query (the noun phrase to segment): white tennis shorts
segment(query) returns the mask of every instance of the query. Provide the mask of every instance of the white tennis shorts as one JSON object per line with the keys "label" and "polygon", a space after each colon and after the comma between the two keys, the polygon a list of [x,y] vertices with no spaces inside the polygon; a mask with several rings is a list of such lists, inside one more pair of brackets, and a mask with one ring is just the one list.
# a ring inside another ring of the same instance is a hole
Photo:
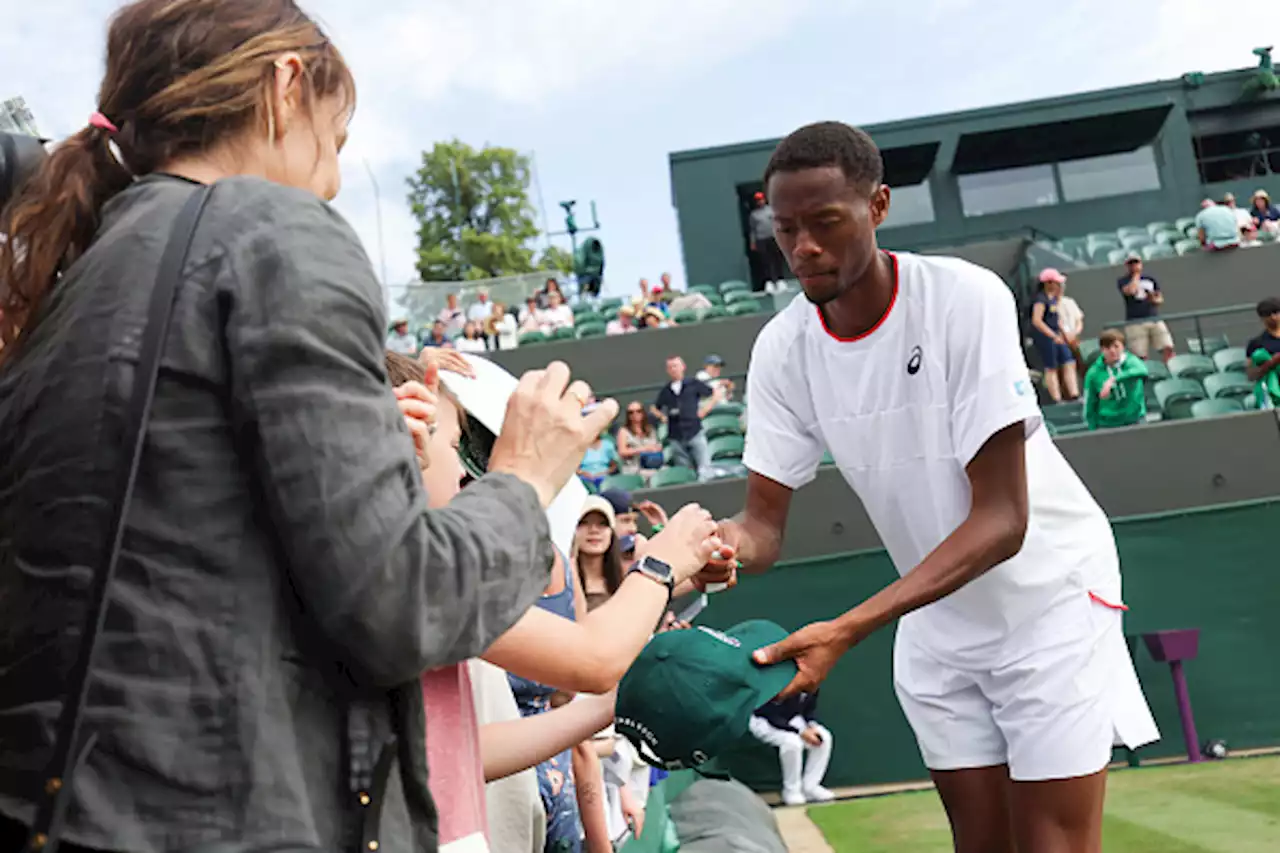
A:
{"label": "white tennis shorts", "polygon": [[[910,624],[904,620],[897,633],[894,656],[894,681],[900,703],[915,733],[925,765],[932,770],[953,770],[1007,764],[1015,782],[1074,778],[1095,774],[1108,764],[1115,744],[1135,748],[1159,739],[1159,733],[1143,695],[1123,635],[1121,610],[1083,591],[1070,594],[1041,617],[1011,634],[987,666],[961,665],[913,641]],[[926,610],[911,616],[928,618]]]}

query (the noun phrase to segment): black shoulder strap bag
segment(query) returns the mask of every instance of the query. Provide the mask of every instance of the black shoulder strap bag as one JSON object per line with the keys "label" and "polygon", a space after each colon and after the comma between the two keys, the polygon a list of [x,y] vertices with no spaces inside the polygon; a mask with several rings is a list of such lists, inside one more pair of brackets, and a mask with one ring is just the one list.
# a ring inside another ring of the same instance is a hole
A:
{"label": "black shoulder strap bag", "polygon": [[129,459],[119,472],[112,497],[112,515],[109,537],[92,585],[78,657],[68,679],[68,690],[58,725],[58,733],[36,817],[26,849],[32,853],[56,853],[71,794],[70,778],[92,750],[97,736],[84,730],[83,719],[96,644],[104,625],[108,602],[108,590],[118,562],[124,535],[126,517],[139,469],[142,449],[154,397],[162,351],[169,332],[178,287],[199,220],[214,188],[207,185],[196,190],[180,211],[163,253],[149,306],[130,402],[127,410],[123,446],[129,449]]}

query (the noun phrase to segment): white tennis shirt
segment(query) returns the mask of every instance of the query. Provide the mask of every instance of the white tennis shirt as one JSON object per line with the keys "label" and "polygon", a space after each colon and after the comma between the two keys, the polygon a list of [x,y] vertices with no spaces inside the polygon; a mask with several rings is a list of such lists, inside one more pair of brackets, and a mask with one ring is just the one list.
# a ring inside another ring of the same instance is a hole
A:
{"label": "white tennis shirt", "polygon": [[1024,544],[1019,554],[944,599],[903,618],[900,628],[915,641],[962,666],[1000,657],[1001,641],[1020,625],[1042,613],[1063,596],[1095,594],[1119,604],[1121,577],[1108,519],[1046,433],[1024,358],[1014,300],[1006,284],[990,271],[958,259],[895,254],[896,288],[889,310],[879,324],[856,339],[840,339],[827,330],[817,307],[800,296],[768,323],[754,345],[748,376],[748,426],[744,461],[748,469],[796,490],[812,480],[826,450],[860,499],[900,574],[911,571],[966,519],[972,503],[966,467],[993,434],[1017,422],[1024,423],[1030,514]]}

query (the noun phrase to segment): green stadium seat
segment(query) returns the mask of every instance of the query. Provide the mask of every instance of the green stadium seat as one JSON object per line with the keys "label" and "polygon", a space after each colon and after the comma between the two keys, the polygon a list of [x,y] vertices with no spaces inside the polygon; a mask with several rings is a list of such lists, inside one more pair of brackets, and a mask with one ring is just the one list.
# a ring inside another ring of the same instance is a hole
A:
{"label": "green stadium seat", "polygon": [[1077,260],[1083,260],[1086,256],[1086,240],[1083,238],[1069,238],[1061,240],[1058,251],[1067,256]]}
{"label": "green stadium seat", "polygon": [[1188,338],[1188,348],[1191,353],[1212,356],[1217,352],[1230,347],[1230,342],[1225,334],[1201,340],[1200,338]]}
{"label": "green stadium seat", "polygon": [[616,297],[610,297],[599,300],[598,309],[601,313],[607,313],[612,312],[615,314],[619,310],[623,303],[623,299]]}
{"label": "green stadium seat", "polygon": [[698,313],[692,310],[682,310],[673,315],[672,320],[678,325],[688,325],[698,323],[700,320]]}
{"label": "green stadium seat", "polygon": [[1198,419],[1210,418],[1243,412],[1244,406],[1240,400],[1228,398],[1219,398],[1197,401],[1191,405],[1191,417]]}
{"label": "green stadium seat", "polygon": [[1146,233],[1154,240],[1156,235],[1161,232],[1168,231],[1176,231],[1178,230],[1173,223],[1162,221],[1156,222],[1148,223],[1145,228]]}
{"label": "green stadium seat", "polygon": [[1072,401],[1046,405],[1042,409],[1045,420],[1057,427],[1083,422],[1083,401]]}
{"label": "green stadium seat", "polygon": [[718,290],[721,295],[726,295],[731,292],[750,291],[752,287],[747,282],[739,280],[731,280],[723,282],[719,285]]}
{"label": "green stadium seat", "polygon": [[1110,265],[1118,265],[1123,264],[1128,254],[1127,250],[1121,249],[1111,249],[1107,255],[1107,263]]}
{"label": "green stadium seat", "polygon": [[1109,243],[1117,245],[1120,245],[1120,239],[1115,232],[1093,232],[1085,236],[1085,241],[1087,245],[1093,245]]}
{"label": "green stadium seat", "polygon": [[732,416],[736,418],[741,418],[745,411],[745,405],[737,402],[723,402],[716,405],[710,412],[710,416]]}
{"label": "green stadium seat", "polygon": [[519,345],[524,346],[546,342],[548,338],[542,331],[530,331],[519,335]]}
{"label": "green stadium seat", "polygon": [[1280,235],[1278,235],[1274,232],[1268,231],[1259,231],[1257,235],[1258,240],[1263,243],[1271,243],[1280,240]]}
{"label": "green stadium seat", "polygon": [[578,326],[597,323],[602,324],[608,321],[599,311],[592,310],[575,312],[575,326]]}
{"label": "green stadium seat", "polygon": [[761,312],[764,308],[759,301],[755,299],[748,300],[739,300],[726,308],[728,316],[746,316]]}
{"label": "green stadium seat", "polygon": [[1162,360],[1149,359],[1144,361],[1148,371],[1148,381],[1152,383],[1172,378],[1169,368]]}
{"label": "green stadium seat", "polygon": [[1165,244],[1150,244],[1142,247],[1140,251],[1144,260],[1154,260],[1175,257],[1176,254],[1172,246]]}
{"label": "green stadium seat", "polygon": [[1152,245],[1153,241],[1148,235],[1144,233],[1145,234],[1126,237],[1121,240],[1121,244],[1122,248],[1128,251],[1136,251],[1148,246]]}
{"label": "green stadium seat", "polygon": [[736,435],[727,435],[711,440],[708,444],[711,461],[728,460],[737,460],[742,458],[745,443],[743,437]]}
{"label": "green stadium seat", "polygon": [[1157,232],[1152,237],[1154,243],[1159,244],[1173,246],[1182,239],[1182,234],[1174,230],[1170,229]]}
{"label": "green stadium seat", "polygon": [[551,335],[551,340],[572,340],[575,336],[575,326],[557,328]]}
{"label": "green stadium seat", "polygon": [[1198,239],[1181,239],[1174,244],[1175,253],[1180,256],[1194,253],[1201,250],[1201,246]]}
{"label": "green stadium seat", "polygon": [[1100,355],[1100,345],[1097,338],[1089,338],[1079,340],[1079,346],[1080,354],[1084,362],[1083,368],[1087,369]]}
{"label": "green stadium seat", "polygon": [[1157,382],[1154,387],[1156,398],[1165,420],[1183,419],[1191,417],[1190,410],[1193,403],[1205,399],[1204,389],[1197,380],[1185,378],[1175,378]]}
{"label": "green stadium seat", "polygon": [[728,435],[738,436],[742,434],[740,419],[737,415],[710,415],[702,421],[703,430],[709,440]]}
{"label": "green stadium seat", "polygon": [[708,320],[723,318],[729,315],[724,305],[714,304],[710,308],[704,311],[701,318],[704,322]]}
{"label": "green stadium seat", "polygon": [[1242,372],[1222,372],[1205,377],[1203,381],[1203,388],[1210,399],[1225,399],[1243,400],[1251,397],[1254,393],[1254,383]]}
{"label": "green stadium seat", "polygon": [[1117,229],[1116,234],[1118,238],[1122,241],[1127,238],[1136,236],[1143,237],[1148,237],[1148,229],[1144,227],[1126,226]]}
{"label": "green stadium seat", "polygon": [[645,484],[643,476],[639,474],[617,474],[606,477],[603,481],[601,485],[600,491],[606,491],[611,489],[615,489],[628,492],[635,491],[644,488]]}
{"label": "green stadium seat", "polygon": [[1212,360],[1220,373],[1237,372],[1243,373],[1248,362],[1246,351],[1243,347],[1229,347],[1217,351],[1212,354]]}
{"label": "green stadium seat", "polygon": [[1198,228],[1193,220],[1182,229],[1182,233],[1185,234],[1188,239],[1198,239]]}
{"label": "green stadium seat", "polygon": [[726,292],[723,296],[726,307],[732,306],[734,304],[741,301],[755,301],[757,297],[754,293],[749,290],[737,290]]}
{"label": "green stadium seat", "polygon": [[720,295],[717,289],[712,285],[701,284],[692,286],[687,290],[691,294],[698,294],[703,296],[714,302],[720,301]]}
{"label": "green stadium seat", "polygon": [[735,460],[726,460],[711,466],[711,480],[737,479],[745,478],[749,472],[746,466],[739,461]]}
{"label": "green stadium seat", "polygon": [[579,339],[606,336],[606,324],[599,322],[591,322],[589,323],[580,323],[575,326],[576,336]]}
{"label": "green stadium seat", "polygon": [[661,488],[671,486],[690,484],[698,481],[697,473],[689,468],[681,466],[672,466],[662,468],[655,472],[650,481],[649,486],[653,488]]}
{"label": "green stadium seat", "polygon": [[665,422],[659,422],[656,429],[658,440],[665,445],[669,434],[669,425]]}
{"label": "green stadium seat", "polygon": [[581,301],[572,305],[572,311],[575,317],[585,314],[595,313],[596,307],[592,303],[585,301]]}
{"label": "green stadium seat", "polygon": [[824,466],[830,466],[836,464],[834,458],[830,452],[831,451],[826,451],[823,455],[820,464]]}
{"label": "green stadium seat", "polygon": [[1194,354],[1178,354],[1171,358],[1168,365],[1171,374],[1174,378],[1198,380],[1217,372],[1217,368],[1210,356]]}
{"label": "green stadium seat", "polygon": [[1186,234],[1189,228],[1194,228],[1195,222],[1194,217],[1183,217],[1176,220],[1173,225],[1173,229],[1181,234]]}

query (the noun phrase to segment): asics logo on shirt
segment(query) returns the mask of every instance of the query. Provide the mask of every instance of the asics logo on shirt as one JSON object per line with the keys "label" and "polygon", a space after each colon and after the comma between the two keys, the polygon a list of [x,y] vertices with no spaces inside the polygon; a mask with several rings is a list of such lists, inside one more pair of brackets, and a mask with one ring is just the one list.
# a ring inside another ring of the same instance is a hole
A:
{"label": "asics logo on shirt", "polygon": [[906,367],[908,375],[914,375],[919,371],[922,360],[922,351],[921,347],[917,345],[913,349]]}

